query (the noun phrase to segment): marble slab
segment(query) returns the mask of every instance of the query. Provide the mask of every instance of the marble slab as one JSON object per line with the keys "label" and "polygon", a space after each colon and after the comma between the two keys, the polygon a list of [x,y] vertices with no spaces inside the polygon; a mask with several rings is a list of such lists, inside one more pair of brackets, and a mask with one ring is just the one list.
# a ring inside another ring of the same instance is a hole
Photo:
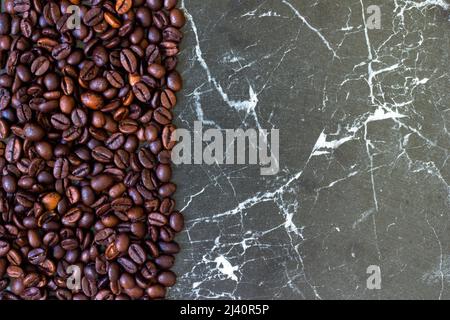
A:
{"label": "marble slab", "polygon": [[[178,127],[193,131],[194,121],[202,121],[204,128],[235,129],[280,129],[279,149],[280,171],[274,176],[262,176],[258,165],[177,165],[174,178],[178,184],[177,201],[186,218],[186,230],[177,238],[183,247],[176,264],[179,282],[168,294],[171,299],[450,299],[449,160],[450,90],[450,36],[449,5],[443,0],[180,0],[188,18],[180,67],[185,81],[185,87],[176,110]],[[377,7],[380,11],[379,28],[373,24]]]}

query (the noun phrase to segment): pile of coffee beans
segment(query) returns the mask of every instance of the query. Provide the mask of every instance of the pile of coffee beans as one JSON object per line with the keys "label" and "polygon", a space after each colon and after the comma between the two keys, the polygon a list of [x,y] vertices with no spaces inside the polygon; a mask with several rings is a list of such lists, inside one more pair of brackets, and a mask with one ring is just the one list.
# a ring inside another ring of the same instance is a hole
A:
{"label": "pile of coffee beans", "polygon": [[0,14],[0,172],[0,299],[43,299],[86,300],[158,299],[166,297],[166,288],[175,285],[176,277],[171,270],[179,246],[173,239],[184,227],[183,217],[175,208],[170,155],[175,143],[173,119],[173,110],[177,101],[176,94],[182,87],[182,79],[176,69],[180,42],[183,36],[180,30],[186,22],[183,13],[177,6],[177,0],[61,0],[5,0],[5,12]]}

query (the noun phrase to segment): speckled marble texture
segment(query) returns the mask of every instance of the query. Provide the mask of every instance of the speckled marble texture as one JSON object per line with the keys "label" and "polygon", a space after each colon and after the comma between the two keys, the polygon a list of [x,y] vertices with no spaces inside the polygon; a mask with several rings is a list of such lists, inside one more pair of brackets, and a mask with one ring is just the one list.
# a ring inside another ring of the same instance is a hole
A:
{"label": "speckled marble texture", "polygon": [[[178,185],[177,200],[186,217],[186,230],[178,238],[184,250],[177,257],[178,284],[169,292],[170,299],[365,299],[450,299],[449,160],[450,86],[450,34],[449,7],[444,0],[183,0],[182,4],[188,17],[181,67],[185,81],[184,94],[177,109],[177,126],[192,130],[194,121],[202,120],[205,128],[280,128],[280,172],[274,176],[261,176],[256,165],[178,165],[175,170]],[[368,290],[366,283],[370,264],[381,267],[381,290]],[[366,10],[372,4],[381,8],[381,30],[370,30],[365,22],[369,15]]]}

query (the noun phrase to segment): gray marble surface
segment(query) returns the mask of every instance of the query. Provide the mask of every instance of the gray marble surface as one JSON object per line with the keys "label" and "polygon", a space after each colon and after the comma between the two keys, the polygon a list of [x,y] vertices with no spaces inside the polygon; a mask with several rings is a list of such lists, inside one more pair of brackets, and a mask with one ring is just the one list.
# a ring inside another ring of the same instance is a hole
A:
{"label": "gray marble surface", "polygon": [[[253,165],[178,165],[175,170],[175,179],[179,186],[177,200],[186,217],[186,229],[178,238],[183,250],[177,257],[178,284],[170,291],[169,298],[176,299],[441,299],[450,299],[449,161],[450,89],[450,36],[449,5],[443,0],[180,0],[188,16],[181,67],[186,86],[177,109],[177,126],[191,130],[195,120],[202,120],[205,128],[276,128],[280,130],[280,172],[273,176],[260,176],[258,167]],[[369,29],[366,22],[370,15],[366,9],[371,5],[378,5],[381,10],[381,29]],[[369,290],[367,268],[372,265],[379,266],[381,271],[381,289]]]}

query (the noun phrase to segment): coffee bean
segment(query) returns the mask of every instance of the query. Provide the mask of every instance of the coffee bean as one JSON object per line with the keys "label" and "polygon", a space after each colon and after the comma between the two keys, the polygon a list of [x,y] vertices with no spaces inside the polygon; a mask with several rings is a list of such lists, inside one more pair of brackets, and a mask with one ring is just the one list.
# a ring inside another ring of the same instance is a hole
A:
{"label": "coffee bean", "polygon": [[177,212],[175,212],[171,214],[170,219],[170,225],[172,229],[176,232],[180,232],[184,227],[184,219],[181,213]]}
{"label": "coffee bean", "polygon": [[67,130],[70,126],[71,125],[70,120],[68,117],[61,113],[55,113],[57,114],[53,114],[50,120],[51,123],[54,128],[61,131]]}
{"label": "coffee bean", "polygon": [[24,128],[24,132],[25,138],[31,141],[40,141],[44,138],[45,134],[45,133],[44,129],[40,126],[36,124],[32,123],[27,123]]}
{"label": "coffee bean", "polygon": [[63,43],[56,46],[52,49],[52,56],[57,60],[62,60],[68,57],[71,53],[71,48],[70,44],[67,43]]}
{"label": "coffee bean", "polygon": [[2,186],[4,191],[8,193],[12,193],[16,192],[17,188],[17,180],[15,176],[8,174],[9,175],[4,175],[2,178]]}
{"label": "coffee bean", "polygon": [[113,152],[107,148],[103,146],[98,146],[94,148],[92,152],[92,157],[96,160],[103,163],[108,163],[112,161],[113,157]]}
{"label": "coffee bean", "polygon": [[41,248],[37,248],[28,252],[28,259],[32,265],[38,265],[40,264],[45,260],[46,256],[45,250]]}
{"label": "coffee bean", "polygon": [[[5,4],[5,12],[0,14],[0,59],[3,55],[4,72],[0,77],[0,167],[1,171],[0,214],[0,299],[54,299],[65,300],[96,299],[159,299],[166,295],[165,287],[174,285],[175,275],[169,271],[174,263],[173,255],[180,249],[173,236],[184,228],[183,216],[175,208],[175,201],[170,198],[177,188],[171,181],[170,153],[176,142],[172,111],[177,103],[176,94],[182,87],[181,75],[176,71],[180,42],[184,36],[179,29],[186,23],[183,12],[176,8],[177,0],[121,0],[114,2],[94,0],[89,6],[76,0],[61,3],[24,0],[8,0]],[[68,265],[76,265],[82,268],[81,291],[76,293],[67,288]],[[72,29],[68,3],[79,6],[83,23],[76,29]]]}
{"label": "coffee bean", "polygon": [[133,87],[133,92],[138,100],[142,102],[149,102],[151,98],[151,92],[149,88],[142,82],[137,82]]}
{"label": "coffee bean", "polygon": [[164,77],[166,72],[165,68],[162,65],[155,63],[149,65],[147,70],[149,74],[156,78],[156,79],[160,79]]}
{"label": "coffee bean", "polygon": [[125,142],[125,138],[123,134],[121,133],[115,133],[108,138],[105,143],[107,147],[111,150],[117,150],[122,147],[122,146]]}
{"label": "coffee bean", "polygon": [[138,244],[131,244],[128,250],[128,254],[131,259],[137,264],[139,265],[143,264],[146,260],[146,254],[143,248]]}
{"label": "coffee bean", "polygon": [[5,157],[8,162],[13,163],[17,162],[20,158],[22,153],[22,144],[20,139],[16,137],[12,137],[8,142],[5,149]]}
{"label": "coffee bean", "polygon": [[136,265],[131,259],[125,257],[121,257],[117,259],[118,263],[123,267],[126,272],[133,274],[137,273],[138,269]]}
{"label": "coffee bean", "polygon": [[164,164],[160,164],[156,169],[156,174],[158,179],[162,182],[169,182],[171,178],[172,174],[170,165]]}
{"label": "coffee bean", "polygon": [[130,0],[120,0],[116,1],[115,9],[118,14],[122,15],[126,13],[131,9],[132,5],[132,1]]}
{"label": "coffee bean", "polygon": [[181,77],[179,73],[175,71],[172,71],[167,77],[167,84],[168,88],[175,92],[177,92],[181,90],[182,86],[182,82]]}
{"label": "coffee bean", "polygon": [[162,197],[169,197],[176,191],[176,187],[175,184],[171,183],[165,183],[167,184],[163,184],[158,190],[159,195]]}
{"label": "coffee bean", "polygon": [[50,62],[46,57],[42,56],[41,56],[34,60],[31,66],[31,71],[34,75],[39,76],[41,76],[46,73],[50,66]]}
{"label": "coffee bean", "polygon": [[100,23],[103,19],[103,12],[100,8],[96,7],[95,7],[86,12],[86,13],[83,18],[83,22],[88,26],[94,26]]}
{"label": "coffee bean", "polygon": [[160,97],[161,105],[167,109],[171,109],[176,105],[177,101],[175,94],[169,89],[165,89],[161,94],[161,99]]}
{"label": "coffee bean", "polygon": [[183,13],[180,9],[176,8],[175,8],[170,11],[170,19],[171,25],[178,28],[182,28],[186,22],[185,17]]}
{"label": "coffee bean", "polygon": [[137,60],[134,53],[129,49],[123,49],[120,53],[120,60],[121,64],[123,67],[127,72],[132,73],[136,72],[137,66]]}
{"label": "coffee bean", "polygon": [[30,0],[12,0],[14,12],[19,13],[24,13],[29,11],[31,7]]}
{"label": "coffee bean", "polygon": [[163,269],[170,269],[174,264],[174,257],[170,255],[162,255],[156,258],[155,259],[155,263],[160,267]]}
{"label": "coffee bean", "polygon": [[53,174],[56,179],[62,179],[66,178],[69,174],[69,161],[66,159],[62,158],[58,158],[55,163],[54,166],[53,170]]}
{"label": "coffee bean", "polygon": [[91,180],[90,186],[97,192],[101,192],[107,189],[113,185],[114,181],[112,177],[108,175],[103,174],[93,177]]}
{"label": "coffee bean", "polygon": [[77,108],[73,110],[71,114],[71,118],[73,125],[77,127],[81,127],[85,126],[88,120],[87,114],[81,108]]}
{"label": "coffee bean", "polygon": [[83,63],[83,66],[80,71],[80,78],[85,81],[89,81],[92,80],[98,75],[99,69],[96,64],[92,61],[87,61]]}
{"label": "coffee bean", "polygon": [[4,257],[8,253],[10,249],[10,245],[9,243],[5,241],[0,239],[0,257]]}
{"label": "coffee bean", "polygon": [[93,92],[86,92],[81,95],[81,100],[84,105],[89,108],[95,110],[100,109],[104,105],[104,101],[101,95],[97,94]]}
{"label": "coffee bean", "polygon": [[171,271],[163,271],[163,272],[159,274],[158,279],[157,277],[158,282],[166,287],[170,287],[174,285],[176,281],[176,277],[174,273]]}
{"label": "coffee bean", "polygon": [[173,117],[171,111],[168,109],[162,107],[158,107],[153,113],[153,116],[155,120],[156,121],[160,124],[162,125],[166,125],[170,123],[171,123]]}
{"label": "coffee bean", "polygon": [[113,71],[108,71],[106,74],[106,78],[111,85],[116,88],[121,88],[123,87],[125,83],[123,78],[122,77],[119,72]]}

